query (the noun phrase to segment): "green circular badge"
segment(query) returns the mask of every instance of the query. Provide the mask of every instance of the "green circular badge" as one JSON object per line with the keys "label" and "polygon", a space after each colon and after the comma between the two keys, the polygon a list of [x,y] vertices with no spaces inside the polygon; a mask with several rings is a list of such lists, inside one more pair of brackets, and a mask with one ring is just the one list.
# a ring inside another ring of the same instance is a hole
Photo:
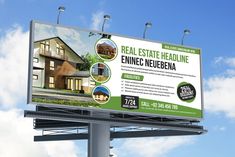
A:
{"label": "green circular badge", "polygon": [[186,82],[182,82],[178,85],[177,90],[177,94],[180,100],[181,98],[181,100],[189,103],[193,102],[196,96],[196,91],[195,87],[191,84]]}

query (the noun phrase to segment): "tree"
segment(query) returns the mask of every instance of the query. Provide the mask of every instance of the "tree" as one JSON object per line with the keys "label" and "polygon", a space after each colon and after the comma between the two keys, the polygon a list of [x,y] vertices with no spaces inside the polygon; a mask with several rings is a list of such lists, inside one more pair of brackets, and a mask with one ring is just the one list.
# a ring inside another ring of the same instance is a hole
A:
{"label": "tree", "polygon": [[80,65],[79,66],[79,70],[84,71],[90,70],[91,65],[97,62],[102,62],[102,61],[98,56],[94,54],[95,55],[92,55],[88,53],[86,55],[82,55],[81,57],[85,63],[84,63]]}

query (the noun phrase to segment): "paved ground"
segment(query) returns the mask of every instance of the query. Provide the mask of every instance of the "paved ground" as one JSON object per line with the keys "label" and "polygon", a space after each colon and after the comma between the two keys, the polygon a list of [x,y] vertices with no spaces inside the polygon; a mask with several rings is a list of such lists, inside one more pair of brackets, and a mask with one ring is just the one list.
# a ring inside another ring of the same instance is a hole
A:
{"label": "paved ground", "polygon": [[87,102],[91,102],[94,101],[92,97],[87,95],[76,93],[68,93],[64,91],[48,89],[33,88],[32,93],[34,98],[38,98],[55,99],[72,100],[83,101]]}

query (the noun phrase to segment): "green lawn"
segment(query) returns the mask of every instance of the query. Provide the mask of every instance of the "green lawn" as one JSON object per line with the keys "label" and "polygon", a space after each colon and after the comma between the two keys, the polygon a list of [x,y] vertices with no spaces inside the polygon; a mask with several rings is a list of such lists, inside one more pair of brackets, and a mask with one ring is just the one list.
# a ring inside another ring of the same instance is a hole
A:
{"label": "green lawn", "polygon": [[93,74],[91,75],[95,78],[94,79],[100,82],[106,81],[108,78],[108,76],[107,76],[93,75]]}
{"label": "green lawn", "polygon": [[104,59],[112,59],[114,56],[107,55],[101,54],[99,54],[100,57]]}
{"label": "green lawn", "polygon": [[[55,90],[60,91],[66,93],[80,94],[82,94],[78,92],[80,91],[74,90],[75,91],[64,89],[60,90],[62,89],[57,89]],[[83,93],[84,96],[91,96],[91,93]]]}
{"label": "green lawn", "polygon": [[91,106],[93,107],[97,107],[99,108],[100,106],[101,105],[95,102],[87,102],[72,100],[64,100],[54,99],[38,98],[32,98],[32,101],[35,102],[47,104],[58,104],[72,106],[76,106],[87,107]]}

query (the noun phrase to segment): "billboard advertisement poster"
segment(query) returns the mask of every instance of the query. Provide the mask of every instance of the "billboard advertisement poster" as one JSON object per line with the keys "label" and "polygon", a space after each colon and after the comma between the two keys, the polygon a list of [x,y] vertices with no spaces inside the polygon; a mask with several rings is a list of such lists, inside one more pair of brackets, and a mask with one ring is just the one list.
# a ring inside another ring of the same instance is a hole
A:
{"label": "billboard advertisement poster", "polygon": [[203,101],[202,100],[201,65],[201,50],[197,48],[193,48],[171,44],[149,41],[127,37],[71,27],[66,27],[38,22],[32,22],[31,29],[31,40],[29,86],[28,102],[35,104],[82,108],[112,112],[140,114],[147,115],[158,115],[164,117],[172,117],[198,119],[202,118]]}

